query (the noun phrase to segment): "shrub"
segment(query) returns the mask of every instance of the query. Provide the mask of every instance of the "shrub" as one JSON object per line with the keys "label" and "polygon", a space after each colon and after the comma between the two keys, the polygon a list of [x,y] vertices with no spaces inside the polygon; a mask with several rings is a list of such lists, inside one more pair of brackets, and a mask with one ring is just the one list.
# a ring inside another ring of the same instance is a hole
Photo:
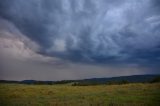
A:
{"label": "shrub", "polygon": [[152,80],[149,82],[152,83],[160,82],[160,76],[156,77]]}

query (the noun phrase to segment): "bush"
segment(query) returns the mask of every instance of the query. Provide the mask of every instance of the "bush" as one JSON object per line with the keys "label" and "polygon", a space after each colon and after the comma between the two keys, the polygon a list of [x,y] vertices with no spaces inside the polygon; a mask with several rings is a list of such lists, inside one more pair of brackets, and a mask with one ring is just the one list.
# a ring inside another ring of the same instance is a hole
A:
{"label": "bush", "polygon": [[128,84],[130,82],[126,80],[122,80],[120,81],[109,81],[108,80],[107,85],[112,85],[117,84],[115,85],[119,84],[118,85],[124,84]]}
{"label": "bush", "polygon": [[160,76],[156,77],[152,80],[149,82],[152,83],[160,82]]}

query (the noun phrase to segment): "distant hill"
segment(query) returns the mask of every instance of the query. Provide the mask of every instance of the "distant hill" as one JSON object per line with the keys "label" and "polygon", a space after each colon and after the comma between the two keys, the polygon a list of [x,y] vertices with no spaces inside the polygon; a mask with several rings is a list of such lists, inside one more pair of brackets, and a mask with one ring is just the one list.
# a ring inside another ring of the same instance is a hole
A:
{"label": "distant hill", "polygon": [[160,76],[160,75],[133,75],[131,76],[121,76],[117,77],[105,78],[97,78],[85,79],[82,81],[89,81],[94,82],[105,83],[109,81],[119,81],[126,80],[130,82],[147,82],[152,80],[156,77]]}
{"label": "distant hill", "polygon": [[151,81],[155,78],[159,76],[160,76],[160,75],[133,75],[131,76],[121,76],[117,77],[105,78],[93,78],[89,79],[77,80],[70,80],[54,81],[44,81],[30,80],[16,81],[0,80],[0,83],[14,83],[29,84],[51,84],[49,85],[56,84],[60,84],[71,83],[75,83],[85,85],[85,84],[88,85],[86,84],[90,85],[103,84],[107,84],[109,82],[119,82],[123,81],[123,83],[127,82],[132,83],[149,82]]}

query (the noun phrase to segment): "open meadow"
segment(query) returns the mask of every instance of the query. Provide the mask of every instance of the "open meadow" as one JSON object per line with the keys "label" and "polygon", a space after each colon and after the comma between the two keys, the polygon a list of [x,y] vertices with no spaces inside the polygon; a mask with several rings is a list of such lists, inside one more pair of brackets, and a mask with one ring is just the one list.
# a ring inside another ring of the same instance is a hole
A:
{"label": "open meadow", "polygon": [[160,83],[146,84],[139,83],[135,84],[114,85],[107,85],[87,86],[73,86],[65,84],[61,85],[34,85],[14,84],[0,84],[0,106],[160,106]]}

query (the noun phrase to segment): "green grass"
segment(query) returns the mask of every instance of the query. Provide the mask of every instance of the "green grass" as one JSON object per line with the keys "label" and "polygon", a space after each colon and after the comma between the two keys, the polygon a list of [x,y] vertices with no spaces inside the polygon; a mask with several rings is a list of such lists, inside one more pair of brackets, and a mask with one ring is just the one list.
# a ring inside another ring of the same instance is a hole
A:
{"label": "green grass", "polygon": [[81,86],[61,85],[33,85],[13,84],[0,84],[0,106],[160,106],[160,83],[148,84],[144,84],[138,83],[140,84],[135,84],[115,85],[108,85],[88,86]]}

